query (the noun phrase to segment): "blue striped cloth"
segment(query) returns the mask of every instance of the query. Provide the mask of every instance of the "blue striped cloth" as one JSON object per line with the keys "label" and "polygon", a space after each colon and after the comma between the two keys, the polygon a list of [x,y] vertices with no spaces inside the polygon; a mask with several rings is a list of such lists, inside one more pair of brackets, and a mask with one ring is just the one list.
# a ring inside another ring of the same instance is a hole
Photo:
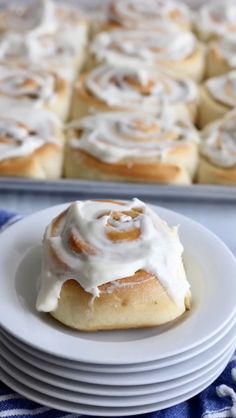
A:
{"label": "blue striped cloth", "polygon": [[[200,394],[189,400],[178,405],[161,411],[139,415],[140,418],[236,418],[236,353],[232,358],[227,367],[218,379],[209,387]],[[16,417],[27,418],[73,418],[82,417],[81,415],[58,411],[38,404],[25,398],[14,392],[0,381],[0,418]],[[0,210],[0,231],[4,229],[12,223],[19,220],[19,216],[14,215]]]}

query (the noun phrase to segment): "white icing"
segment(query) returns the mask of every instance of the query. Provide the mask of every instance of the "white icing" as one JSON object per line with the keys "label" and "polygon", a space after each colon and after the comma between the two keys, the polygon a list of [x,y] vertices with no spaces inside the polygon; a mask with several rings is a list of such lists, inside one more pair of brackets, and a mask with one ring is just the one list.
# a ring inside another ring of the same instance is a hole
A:
{"label": "white icing", "polygon": [[[36,0],[32,2],[18,2],[21,4],[16,4],[16,2],[9,2],[4,6],[3,4],[0,10],[0,31],[3,32],[16,33],[19,35],[23,35],[36,36],[44,34],[54,33],[60,29],[71,29],[75,34],[76,26],[81,24],[81,22],[85,19],[78,7],[74,7],[72,4],[68,4],[51,0]],[[73,25],[73,30],[71,26],[71,25]]]}
{"label": "white icing", "polygon": [[[69,129],[72,129],[70,144],[72,148],[84,150],[91,155],[100,160],[107,163],[115,163],[125,159],[146,158],[163,161],[168,152],[181,146],[198,142],[198,138],[197,131],[189,124],[175,120],[172,113],[168,108],[168,111],[162,113],[156,117],[139,112],[130,114],[118,112],[112,113],[106,113],[92,116],[73,122],[69,125]],[[79,138],[75,136],[77,128],[80,133]]]}
{"label": "white icing", "polygon": [[[117,107],[137,109],[143,108],[147,112],[156,113],[159,107],[165,103],[173,105],[184,104],[194,101],[197,97],[197,88],[195,84],[192,80],[182,79],[175,79],[156,71],[152,71],[145,69],[140,70],[128,68],[118,68],[107,66],[97,67],[97,68],[89,73],[85,80],[85,86],[90,93],[97,98],[112,107]],[[142,88],[145,89],[145,93],[140,92]]]}
{"label": "white icing", "polygon": [[179,61],[188,58],[194,51],[196,47],[196,38],[192,33],[169,30],[165,28],[163,31],[157,31],[141,30],[137,31],[131,30],[116,30],[109,32],[103,32],[97,35],[91,44],[90,49],[97,61],[102,62],[104,61],[109,64],[119,66],[130,66],[134,67],[139,66],[143,67],[144,64],[152,67],[167,61]]}
{"label": "white icing", "polygon": [[206,81],[206,86],[211,95],[217,100],[231,107],[235,107],[236,105],[236,71],[232,71],[228,73],[227,73],[222,76],[212,78]]}
{"label": "white icing", "polygon": [[186,5],[177,1],[173,0],[117,0],[112,2],[112,6],[110,12],[110,18],[128,29],[134,28],[141,29],[156,29],[165,27],[166,23],[171,24],[177,28],[184,25],[188,25],[190,21],[190,13]]}
{"label": "white icing", "polygon": [[76,8],[61,4],[58,5],[54,2],[50,0],[35,0],[33,5],[25,7],[21,13],[13,10],[6,12],[6,16],[10,21],[8,27],[12,29],[5,32],[0,39],[0,59],[8,61],[19,61],[24,64],[28,61],[43,65],[46,67],[55,65],[54,70],[61,72],[66,70],[69,75],[67,78],[75,78],[74,70],[69,71],[69,67],[74,67],[76,61],[82,52],[87,40],[87,25],[85,21],[81,20],[81,16]]}
{"label": "white icing", "polygon": [[[51,225],[48,226],[45,236],[43,262],[40,287],[36,305],[39,311],[51,311],[56,308],[62,285],[67,280],[73,277],[88,292],[95,296],[99,296],[99,286],[122,278],[131,276],[136,272],[141,269],[155,275],[160,281],[170,296],[178,306],[184,307],[184,299],[189,290],[189,286],[182,268],[182,255],[183,249],[178,236],[177,228],[170,228],[153,210],[137,199],[123,205],[116,203],[88,201],[82,202],[76,202],[71,205],[65,217],[60,223],[55,237],[51,236]],[[107,235],[108,231],[122,231],[140,228],[140,235],[135,241],[111,241]],[[92,248],[95,254],[89,255],[84,253],[76,254],[68,245],[68,239],[72,233]],[[142,209],[143,213],[138,214],[133,218],[124,217],[114,222],[112,212],[125,212],[136,208]],[[63,269],[62,265],[54,262],[50,254],[49,248],[52,248],[57,256],[69,268]]]}
{"label": "white icing", "polygon": [[203,35],[207,38],[213,36],[235,36],[236,32],[236,4],[235,0],[220,0],[216,1],[206,2],[205,3],[197,14],[196,17],[196,24],[199,29]]}
{"label": "white icing", "polygon": [[[11,33],[4,36],[0,39],[0,59],[13,60],[19,60],[24,63],[27,61],[44,64],[44,59],[49,61],[56,60],[62,64],[69,62],[76,57],[79,51],[81,51],[81,44],[74,37],[71,31],[59,31],[52,34],[45,34],[38,36],[27,36]],[[85,35],[82,43],[83,45],[85,42]],[[81,33],[83,36],[83,28],[81,28]]]}
{"label": "white icing", "polygon": [[234,109],[225,118],[211,124],[203,130],[202,135],[202,141],[200,149],[201,153],[209,159],[214,164],[221,167],[231,167],[236,166],[236,113]]}
{"label": "white icing", "polygon": [[62,144],[57,136],[58,128],[61,124],[56,117],[50,113],[41,109],[35,109],[24,106],[18,107],[10,106],[2,101],[0,107],[0,161],[3,161],[7,159],[31,155],[33,152],[47,143],[54,143],[61,147]]}
{"label": "white icing", "polygon": [[0,26],[0,31],[14,32],[19,34],[28,33],[34,35],[51,32],[55,31],[55,30],[58,25],[55,12],[56,10],[55,3],[51,0],[38,0],[27,4],[20,2],[18,2],[22,4],[16,4],[16,2],[11,3],[11,2],[1,9],[0,14],[1,19]]}
{"label": "white icing", "polygon": [[57,93],[57,89],[56,82],[58,81],[58,77],[52,73],[43,71],[42,69],[38,70],[28,67],[13,66],[0,64],[0,99],[22,100],[31,102],[37,105],[45,105],[55,100]]}

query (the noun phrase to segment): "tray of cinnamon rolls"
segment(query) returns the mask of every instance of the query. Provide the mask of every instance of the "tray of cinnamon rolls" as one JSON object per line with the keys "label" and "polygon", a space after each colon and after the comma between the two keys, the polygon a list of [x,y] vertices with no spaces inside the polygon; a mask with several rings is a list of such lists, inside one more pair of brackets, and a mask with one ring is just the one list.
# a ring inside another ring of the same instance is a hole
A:
{"label": "tray of cinnamon rolls", "polygon": [[222,190],[221,185],[231,193],[236,183],[236,28],[235,20],[236,4],[233,0],[207,2],[196,8],[190,8],[189,4],[175,0],[120,0],[101,2],[34,0],[28,2],[12,0],[0,2],[0,187],[24,185],[35,190],[39,179],[47,188],[65,190],[69,187],[78,191],[88,185],[103,193],[113,185],[119,190],[136,187],[136,194],[145,186],[151,195],[161,186],[188,186],[188,194],[198,187],[198,192],[208,185],[220,194]]}

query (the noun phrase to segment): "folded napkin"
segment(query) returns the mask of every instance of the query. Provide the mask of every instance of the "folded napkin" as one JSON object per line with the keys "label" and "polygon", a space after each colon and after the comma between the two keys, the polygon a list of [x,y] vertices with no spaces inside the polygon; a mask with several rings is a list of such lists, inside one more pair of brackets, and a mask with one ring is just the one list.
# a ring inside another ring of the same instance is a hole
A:
{"label": "folded napkin", "polygon": [[[225,370],[217,380],[200,394],[187,401],[173,407],[157,412],[138,415],[139,418],[236,418],[236,352]],[[83,417],[82,415],[63,412],[48,408],[26,399],[12,390],[2,383],[0,378],[0,418],[20,417],[23,418],[72,418]],[[0,231],[21,218],[17,215],[13,214],[0,210]]]}

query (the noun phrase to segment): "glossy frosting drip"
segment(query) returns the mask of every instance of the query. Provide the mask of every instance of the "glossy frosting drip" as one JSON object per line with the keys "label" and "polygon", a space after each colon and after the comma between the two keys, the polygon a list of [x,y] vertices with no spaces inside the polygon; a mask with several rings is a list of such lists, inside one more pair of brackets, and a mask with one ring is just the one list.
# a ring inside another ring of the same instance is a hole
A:
{"label": "glossy frosting drip", "polygon": [[142,29],[142,28],[157,29],[165,26],[166,23],[171,24],[177,28],[181,26],[188,26],[191,18],[188,8],[182,3],[172,0],[145,0],[145,2],[142,0],[117,0],[112,3],[110,14],[110,19],[129,29],[133,28]]}
{"label": "glossy frosting drip", "polygon": [[8,66],[0,65],[0,99],[23,100],[35,102],[35,104],[44,105],[54,100],[57,93],[57,89],[56,82],[58,81],[58,77],[52,73],[41,70],[37,70],[16,66]]}
{"label": "glossy frosting drip", "polygon": [[196,47],[196,38],[191,32],[182,32],[170,29],[165,29],[158,31],[141,30],[137,31],[131,30],[116,30],[109,32],[103,32],[97,35],[91,45],[90,50],[99,62],[104,61],[112,65],[137,66],[144,65],[153,66],[168,61],[178,61],[183,60],[190,56],[194,51]]}
{"label": "glossy frosting drip", "polygon": [[235,107],[236,105],[236,71],[232,71],[222,76],[209,79],[206,83],[206,86],[211,95],[217,100],[231,107]]}
{"label": "glossy frosting drip", "polygon": [[57,118],[50,114],[50,113],[40,109],[30,109],[30,118],[29,115],[29,108],[24,106],[18,107],[11,106],[10,109],[1,102],[0,117],[0,161],[3,161],[12,158],[22,157],[30,155],[35,151],[47,143],[54,143],[61,147],[60,141],[57,137],[57,130],[60,124]]}
{"label": "glossy frosting drip", "polygon": [[189,290],[189,286],[182,268],[182,255],[183,249],[178,236],[177,228],[171,228],[163,221],[159,217],[156,212],[137,199],[132,201],[124,204],[106,201],[89,201],[72,203],[66,212],[48,226],[45,235],[43,247],[43,261],[40,288],[37,300],[37,310],[49,312],[56,309],[62,286],[69,279],[77,280],[82,287],[93,296],[99,296],[99,285],[134,275],[139,270],[143,270],[156,276],[178,306],[184,307],[184,299]]}
{"label": "glossy frosting drip", "polygon": [[189,124],[175,120],[173,114],[169,111],[163,112],[156,117],[142,113],[106,113],[89,117],[73,122],[69,125],[70,147],[83,150],[101,161],[108,163],[115,163],[124,160],[141,159],[145,158],[162,161],[165,159],[166,154],[173,149],[189,144],[198,142],[198,136],[196,130]]}
{"label": "glossy frosting drip", "polygon": [[140,109],[141,107],[148,111],[156,113],[160,105],[166,103],[175,105],[180,103],[184,104],[193,101],[197,98],[197,88],[194,82],[190,80],[176,79],[170,77],[162,73],[154,72],[144,69],[140,70],[125,68],[116,68],[108,66],[103,66],[97,68],[89,73],[86,78],[85,86],[91,94],[108,105],[113,107],[132,108]]}
{"label": "glossy frosting drip", "polygon": [[206,2],[204,6],[200,10],[196,17],[196,23],[199,28],[205,37],[215,36],[234,37],[236,34],[236,4],[235,0],[219,0],[217,1]]}
{"label": "glossy frosting drip", "polygon": [[202,141],[200,149],[202,154],[208,158],[212,163],[218,166],[227,168],[231,167],[236,166],[236,111],[234,110],[225,117],[225,118],[211,124],[203,130],[202,135]]}

